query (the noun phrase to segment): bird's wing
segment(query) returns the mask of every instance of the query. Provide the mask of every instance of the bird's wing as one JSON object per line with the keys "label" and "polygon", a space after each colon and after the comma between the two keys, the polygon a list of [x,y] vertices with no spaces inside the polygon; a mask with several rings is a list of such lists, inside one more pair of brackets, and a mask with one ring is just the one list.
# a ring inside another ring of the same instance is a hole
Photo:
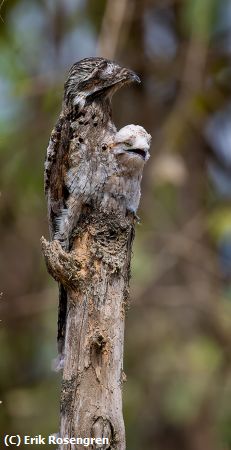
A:
{"label": "bird's wing", "polygon": [[48,216],[51,238],[53,238],[55,230],[55,222],[61,211],[65,206],[65,200],[67,195],[66,191],[65,180],[66,173],[68,169],[68,153],[71,136],[71,129],[69,120],[61,115],[57,123],[52,132],[47,150],[47,153],[45,163],[44,182],[45,188],[45,194],[47,198],[48,208]]}
{"label": "bird's wing", "polygon": [[[48,216],[51,240],[52,238],[53,240],[56,229],[57,218],[59,217],[64,207],[67,196],[65,182],[66,174],[69,164],[69,149],[71,137],[71,132],[70,121],[62,113],[59,119],[51,134],[50,140],[48,145],[45,163],[44,182],[45,194],[47,199],[48,211]],[[57,335],[60,358],[62,358],[64,346],[66,322],[67,296],[66,292],[63,286],[59,284],[59,302],[58,325],[58,335]]]}

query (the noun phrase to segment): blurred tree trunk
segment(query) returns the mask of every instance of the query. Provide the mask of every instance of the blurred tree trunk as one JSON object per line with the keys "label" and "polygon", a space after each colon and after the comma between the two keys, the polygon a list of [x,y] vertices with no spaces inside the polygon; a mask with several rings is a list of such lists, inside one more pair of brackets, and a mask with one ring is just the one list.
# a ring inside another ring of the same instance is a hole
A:
{"label": "blurred tree trunk", "polygon": [[[125,450],[125,434],[122,410],[122,402],[121,391],[124,378],[123,367],[124,322],[126,301],[128,296],[128,286],[130,270],[131,247],[133,236],[133,216],[128,217],[96,211],[90,207],[78,224],[78,228],[72,251],[68,254],[62,251],[60,245],[55,241],[49,243],[43,240],[43,247],[48,269],[54,278],[66,286],[68,294],[68,307],[63,377],[61,399],[61,437],[80,437],[107,438],[109,443],[99,447],[103,449]],[[71,445],[60,445],[60,449],[72,449]],[[99,448],[94,444],[92,448]],[[86,448],[81,446],[77,448]]]}
{"label": "blurred tree trunk", "polygon": [[[134,377],[138,377],[140,366],[155,367],[159,348],[164,347],[169,338],[169,346],[173,345],[168,335],[159,339],[155,334],[154,325],[144,346],[139,345],[139,339],[134,340],[134,330],[141,334],[147,325],[148,318],[152,313],[157,327],[159,315],[170,335],[173,329],[177,340],[178,352],[177,364],[188,364],[180,359],[186,342],[193,344],[196,337],[203,335],[212,342],[217,340],[209,328],[210,312],[215,309],[220,290],[220,280],[216,254],[211,245],[206,228],[207,212],[205,201],[207,190],[206,155],[200,129],[201,124],[195,123],[196,114],[195,109],[196,100],[203,88],[203,82],[207,53],[204,45],[189,39],[183,58],[180,54],[176,56],[178,67],[177,78],[178,84],[170,104],[155,97],[149,88],[159,82],[167,85],[168,80],[174,80],[173,69],[176,65],[176,61],[162,61],[148,56],[145,40],[144,17],[150,17],[154,9],[152,2],[134,0],[135,7],[131,27],[133,31],[119,57],[134,68],[137,73],[141,73],[143,90],[134,93],[132,105],[126,98],[118,99],[121,107],[117,109],[141,123],[157,137],[153,142],[151,163],[146,169],[143,185],[144,211],[151,211],[146,219],[147,227],[149,219],[150,231],[147,245],[156,255],[156,265],[161,264],[157,253],[164,254],[163,273],[155,282],[155,277],[144,289],[142,295],[139,299],[137,323],[133,323],[130,340],[128,344],[131,353],[140,348],[141,357],[134,370]],[[163,450],[199,450],[216,448],[214,396],[206,391],[202,393],[198,408],[193,417],[183,419],[177,423],[171,415],[163,412],[166,399],[166,389],[177,380],[177,372],[171,360],[166,359],[164,363],[168,366],[169,374],[165,379],[153,380],[153,374],[147,372],[145,382],[149,394],[143,401],[147,410],[147,421],[143,416],[143,426],[140,432],[140,441],[145,448]],[[170,185],[168,179],[164,179],[155,198],[155,167],[158,157],[162,158],[166,156],[180,156],[186,175],[182,182]],[[161,187],[171,189],[174,194],[175,208],[172,217],[170,211],[166,214],[168,206],[161,202]],[[145,361],[146,347],[151,346],[153,341],[153,355],[150,351],[149,360]],[[179,299],[173,292],[176,285],[181,295]],[[142,328],[140,315],[143,311],[144,318]],[[138,380],[134,383],[143,383],[143,375]],[[123,122],[123,113],[116,119]],[[161,11],[161,3],[157,5],[156,10]],[[162,231],[158,233],[152,232],[153,228]],[[148,417],[154,417],[151,425]],[[173,262],[168,270],[168,263]],[[173,304],[178,304],[177,310]],[[169,240],[171,234],[171,245]]]}

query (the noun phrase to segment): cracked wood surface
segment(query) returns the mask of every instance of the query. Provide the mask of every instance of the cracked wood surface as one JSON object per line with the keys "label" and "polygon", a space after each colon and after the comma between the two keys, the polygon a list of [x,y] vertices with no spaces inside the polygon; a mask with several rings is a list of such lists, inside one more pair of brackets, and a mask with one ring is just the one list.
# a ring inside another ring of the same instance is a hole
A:
{"label": "cracked wood surface", "polygon": [[[122,410],[122,385],[125,378],[123,365],[124,322],[130,272],[131,249],[134,232],[134,217],[131,213],[128,217],[88,208],[87,212],[80,218],[71,253],[65,253],[57,240],[50,243],[43,239],[42,244],[47,266],[49,271],[55,279],[60,281],[60,277],[67,290],[68,303],[64,366],[61,399],[61,422],[60,437],[101,437],[108,438],[109,444],[92,448],[118,450],[125,450],[125,434]],[[76,448],[69,444],[64,446],[60,445],[60,450]],[[78,445],[81,450],[84,446]]]}

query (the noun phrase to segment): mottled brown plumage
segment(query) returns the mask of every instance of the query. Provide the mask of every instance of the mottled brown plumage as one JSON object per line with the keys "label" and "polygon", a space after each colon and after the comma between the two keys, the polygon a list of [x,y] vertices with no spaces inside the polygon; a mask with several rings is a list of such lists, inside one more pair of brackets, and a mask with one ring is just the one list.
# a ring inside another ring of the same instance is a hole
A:
{"label": "mottled brown plumage", "polygon": [[[124,127],[118,134],[111,118],[111,98],[115,91],[126,84],[139,79],[135,73],[103,58],[87,58],[73,65],[70,71],[65,85],[62,111],[50,138],[45,165],[45,189],[48,205],[48,214],[51,239],[58,239],[66,252],[71,250],[73,232],[85,206],[90,205],[94,208],[119,211],[125,214],[127,209],[135,213],[138,206],[140,193],[139,189],[143,166],[148,157],[148,151],[150,139],[145,130],[135,126]],[[63,353],[65,333],[66,301],[66,294],[64,288],[60,286],[58,334],[59,353]]]}

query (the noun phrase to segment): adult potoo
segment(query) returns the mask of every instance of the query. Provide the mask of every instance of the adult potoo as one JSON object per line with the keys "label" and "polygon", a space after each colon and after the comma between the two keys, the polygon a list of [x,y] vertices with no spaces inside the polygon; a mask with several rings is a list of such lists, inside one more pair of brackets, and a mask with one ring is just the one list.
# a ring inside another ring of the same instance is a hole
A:
{"label": "adult potoo", "polygon": [[[139,190],[134,185],[134,179],[141,177],[143,162],[148,158],[148,141],[146,132],[139,130],[142,149],[135,148],[132,142],[132,130],[125,143],[123,133],[117,132],[111,118],[111,99],[116,90],[128,83],[141,81],[134,72],[102,58],[88,58],[74,64],[70,70],[64,89],[64,94],[61,114],[50,138],[45,165],[45,190],[48,206],[48,214],[51,240],[58,239],[64,250],[71,251],[72,237],[84,206],[91,204],[96,208],[108,208],[129,209],[135,212],[139,201],[131,201],[133,194],[139,199]],[[65,289],[60,285],[58,329],[58,344],[59,354],[63,356],[64,350],[65,328],[67,302]],[[130,195],[126,195],[127,179],[131,180]]]}

